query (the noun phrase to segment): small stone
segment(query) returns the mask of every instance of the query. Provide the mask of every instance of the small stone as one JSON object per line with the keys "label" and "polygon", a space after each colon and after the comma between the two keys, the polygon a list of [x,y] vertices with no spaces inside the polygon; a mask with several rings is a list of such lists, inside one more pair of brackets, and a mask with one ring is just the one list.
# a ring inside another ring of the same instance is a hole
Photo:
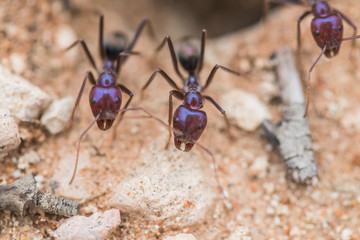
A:
{"label": "small stone", "polygon": [[34,164],[39,162],[41,159],[40,155],[36,152],[32,150],[29,150],[31,151],[25,153],[24,155],[20,157],[17,164],[19,169],[25,169],[29,168],[30,164]]}
{"label": "small stone", "polygon": [[267,170],[269,165],[267,156],[261,156],[256,158],[252,164],[249,169],[249,173],[252,177],[263,178],[267,175]]}
{"label": "small stone", "polygon": [[2,157],[6,156],[8,152],[15,149],[19,146],[21,141],[19,132],[18,127],[13,117],[7,109],[3,108],[0,107],[0,159],[2,159]]}
{"label": "small stone", "polygon": [[251,235],[250,231],[247,227],[243,226],[237,226],[235,230],[235,231],[232,232],[228,238],[225,239],[227,240],[251,240],[253,239]]}
{"label": "small stone", "polygon": [[341,240],[351,240],[352,238],[352,231],[349,229],[348,228],[344,229],[341,233]]}
{"label": "small stone", "polygon": [[11,113],[17,118],[24,120],[33,120],[38,118],[43,110],[50,104],[51,98],[48,94],[44,92],[39,88],[35,86],[28,81],[21,77],[13,74],[4,66],[0,65],[0,100],[0,107],[4,108],[11,109]]}
{"label": "small stone", "polygon": [[54,233],[55,239],[60,240],[64,239],[68,240],[77,239],[97,240],[104,239],[119,226],[121,221],[120,216],[119,210],[115,209],[111,209],[104,212],[97,212],[89,217],[81,216],[75,216],[65,220],[60,226]]}
{"label": "small stone", "polygon": [[41,119],[41,124],[43,124],[51,134],[56,134],[62,132],[67,124],[68,124],[71,117],[72,110],[74,106],[75,102],[73,97],[69,96],[58,100],[54,100],[42,116]]}
{"label": "small stone", "polygon": [[67,48],[77,40],[77,38],[76,34],[73,29],[69,26],[65,25],[61,25],[63,26],[58,27],[56,34],[55,41],[56,45],[61,49],[65,49]]}
{"label": "small stone", "polygon": [[264,101],[269,103],[270,102],[274,99],[276,98],[280,98],[280,90],[278,86],[275,82],[276,81],[263,81],[259,86],[259,90],[261,94],[261,97]]}
{"label": "small stone", "polygon": [[152,221],[161,222],[165,225],[187,226],[196,223],[204,221],[208,212],[213,209],[214,202],[217,192],[215,187],[210,184],[215,182],[211,168],[207,165],[208,159],[202,159],[195,149],[185,153],[178,150],[173,147],[169,150],[157,149],[156,145],[159,140],[155,140],[153,144],[147,148],[143,149],[139,158],[139,164],[118,186],[114,187],[115,192],[111,200],[111,205],[125,212],[138,213],[139,217],[145,216]]}
{"label": "small stone", "polygon": [[192,234],[177,234],[179,235],[172,236],[168,236],[164,237],[164,240],[196,240],[195,236]]}
{"label": "small stone", "polygon": [[26,56],[23,54],[18,53],[14,53],[10,55],[10,60],[12,68],[12,69],[15,73],[20,74],[24,72],[27,67],[26,60]]}
{"label": "small stone", "polygon": [[269,111],[265,105],[261,102],[257,96],[238,89],[232,90],[224,94],[221,99],[222,105],[225,110],[228,117],[230,121],[234,122],[241,128],[248,131],[253,131],[260,126],[261,122],[266,119],[271,119],[271,115]]}

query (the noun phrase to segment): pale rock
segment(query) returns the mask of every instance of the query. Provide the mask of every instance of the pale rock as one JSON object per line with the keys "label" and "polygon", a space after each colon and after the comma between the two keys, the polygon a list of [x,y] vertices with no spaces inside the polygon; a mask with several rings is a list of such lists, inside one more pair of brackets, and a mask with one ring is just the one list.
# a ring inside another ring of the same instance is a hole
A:
{"label": "pale rock", "polygon": [[264,178],[267,174],[267,170],[269,166],[268,159],[268,157],[266,156],[258,156],[260,157],[256,157],[249,169],[249,174],[253,177]]}
{"label": "pale rock", "polygon": [[208,156],[205,153],[200,155],[196,148],[189,152],[182,152],[172,147],[168,150],[164,150],[162,146],[159,150],[156,146],[156,141],[148,148],[142,150],[139,159],[139,165],[133,171],[129,173],[127,178],[121,181],[119,185],[114,187],[115,191],[110,202],[112,206],[119,208],[122,211],[145,216],[151,221],[162,222],[166,225],[186,226],[204,221],[208,212],[212,209],[215,202],[217,191],[215,187],[210,184],[216,182],[210,168]]}
{"label": "pale rock", "polygon": [[111,209],[104,212],[97,212],[89,217],[81,216],[75,216],[65,220],[60,226],[54,233],[55,239],[60,240],[64,239],[69,240],[76,239],[99,240],[104,239],[119,226],[121,221],[120,216],[119,210],[115,209]]}
{"label": "pale rock", "polygon": [[0,66],[0,100],[0,107],[4,108],[11,109],[12,114],[17,118],[24,120],[29,120],[38,119],[43,110],[49,105],[51,101],[51,97],[46,93],[36,86],[35,86],[28,81],[21,77],[13,74],[8,69],[1,65]]}
{"label": "pale rock", "polygon": [[24,72],[27,67],[26,59],[26,55],[18,53],[14,53],[10,55],[10,60],[12,68],[12,69],[15,73],[20,74]]}
{"label": "pale rock", "polygon": [[269,111],[265,105],[261,102],[257,96],[238,89],[234,89],[224,94],[221,99],[222,106],[226,111],[226,113],[230,121],[234,122],[241,128],[248,131],[252,131],[259,127],[262,121],[266,119],[271,119],[271,115]]}
{"label": "pale rock", "polygon": [[251,240],[254,238],[252,238],[250,230],[247,227],[243,226],[237,226],[235,229],[226,240]]}
{"label": "pale rock", "polygon": [[67,124],[68,124],[71,117],[72,110],[74,106],[75,102],[74,98],[70,96],[57,100],[54,100],[44,113],[41,118],[41,124],[44,125],[51,134],[56,134],[62,132]]}
{"label": "pale rock", "polygon": [[7,155],[8,152],[15,149],[19,146],[21,141],[19,132],[18,127],[13,117],[7,109],[3,108],[0,107],[0,159]]}
{"label": "pale rock", "polygon": [[352,238],[352,231],[350,229],[346,228],[341,232],[341,240],[351,240]]}
{"label": "pale rock", "polygon": [[77,40],[77,38],[76,34],[73,29],[69,26],[65,25],[61,25],[63,26],[58,27],[55,38],[55,42],[57,46],[61,49],[65,49],[67,48]]}
{"label": "pale rock", "polygon": [[195,236],[192,234],[187,234],[181,233],[183,234],[178,234],[174,236],[168,236],[164,237],[164,239],[162,240],[196,240]]}
{"label": "pale rock", "polygon": [[41,156],[36,152],[32,150],[31,150],[27,152],[19,158],[18,163],[17,165],[19,169],[28,169],[30,165],[30,164],[34,164],[38,163],[41,159]]}

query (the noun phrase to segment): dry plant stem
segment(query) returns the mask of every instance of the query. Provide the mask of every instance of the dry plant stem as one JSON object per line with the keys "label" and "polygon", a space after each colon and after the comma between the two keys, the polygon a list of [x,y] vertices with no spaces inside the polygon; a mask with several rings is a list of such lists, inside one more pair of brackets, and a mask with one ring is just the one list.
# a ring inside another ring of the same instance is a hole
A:
{"label": "dry plant stem", "polygon": [[47,213],[59,215],[64,216],[71,216],[76,215],[79,209],[78,203],[73,201],[53,196],[46,192],[45,194],[41,194],[37,188],[34,178],[30,175],[18,180],[11,184],[5,185],[0,186],[0,210],[7,210],[11,211],[20,216],[24,216],[29,214],[33,214],[40,210],[41,210]]}
{"label": "dry plant stem", "polygon": [[314,156],[312,148],[311,134],[307,120],[303,115],[305,109],[303,91],[299,75],[296,69],[293,55],[289,47],[276,52],[275,58],[277,69],[278,80],[281,90],[282,99],[284,104],[283,121],[273,125],[268,121],[264,121],[262,125],[266,138],[274,145],[278,147],[280,154],[284,161],[287,171],[288,176],[295,182],[299,184],[309,184],[316,185],[318,181],[318,177],[317,166],[314,160]]}

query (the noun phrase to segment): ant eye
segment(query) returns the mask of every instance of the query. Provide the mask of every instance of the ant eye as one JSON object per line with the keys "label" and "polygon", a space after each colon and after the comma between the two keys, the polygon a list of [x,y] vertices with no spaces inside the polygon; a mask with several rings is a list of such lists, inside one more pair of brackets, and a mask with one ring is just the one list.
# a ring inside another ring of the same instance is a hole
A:
{"label": "ant eye", "polygon": [[120,102],[119,98],[116,98],[115,101],[116,104],[119,104]]}
{"label": "ant eye", "polygon": [[321,35],[320,34],[318,30],[315,32],[316,37],[317,36]]}
{"label": "ant eye", "polygon": [[340,25],[338,28],[339,31],[341,32],[343,29],[344,28]]}
{"label": "ant eye", "polygon": [[198,130],[200,130],[204,127],[201,125],[200,125],[198,126]]}
{"label": "ant eye", "polygon": [[175,123],[179,122],[179,118],[175,118],[174,120],[174,124]]}
{"label": "ant eye", "polygon": [[94,104],[96,103],[96,99],[94,98],[92,98],[91,103]]}

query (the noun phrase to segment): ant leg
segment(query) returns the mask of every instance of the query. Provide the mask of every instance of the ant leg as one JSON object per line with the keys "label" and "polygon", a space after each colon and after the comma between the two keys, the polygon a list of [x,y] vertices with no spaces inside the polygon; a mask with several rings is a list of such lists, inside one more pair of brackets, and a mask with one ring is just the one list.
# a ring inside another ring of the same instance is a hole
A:
{"label": "ant leg", "polygon": [[[169,93],[169,109],[168,124],[171,128],[171,124],[173,115],[173,103],[172,96],[173,96],[179,99],[179,100],[183,100],[184,96],[183,92],[181,92],[177,90],[171,90]],[[169,149],[168,148],[171,138],[171,130],[169,130],[169,137],[167,143],[165,147],[165,149]]]}
{"label": "ant leg", "polygon": [[304,119],[307,115],[308,109],[310,101],[310,75],[313,69],[324,53],[326,49],[326,46],[323,47],[325,48],[323,48],[321,53],[320,54],[314,62],[310,68],[308,74],[307,86],[306,97],[306,106],[305,108]]}
{"label": "ant leg", "polygon": [[[340,11],[336,9],[334,10],[350,25],[353,29],[353,37],[356,36],[357,32],[357,28],[355,24],[344,14]],[[355,41],[352,41],[352,50],[353,50],[355,49],[356,43]],[[353,54],[351,54],[351,57],[353,58],[356,56]],[[352,53],[353,51],[351,51],[351,52]]]}
{"label": "ant leg", "polygon": [[353,29],[354,33],[353,31],[353,36],[355,36],[357,32],[357,28],[355,24],[344,14],[340,11],[336,9],[335,11],[350,25]]}
{"label": "ant leg", "polygon": [[216,72],[219,68],[225,71],[236,75],[240,75],[241,74],[237,72],[225,67],[221,65],[216,64],[213,68],[204,86],[203,86],[201,91],[204,91],[210,84],[213,79],[214,76]]}
{"label": "ant leg", "polygon": [[168,46],[172,60],[174,68],[177,74],[182,80],[184,83],[184,78],[179,70],[178,65],[177,57],[176,55],[172,41],[169,35],[167,35],[163,40],[161,44],[157,47],[156,51],[160,51],[166,42],[168,43]]}
{"label": "ant leg", "polygon": [[230,137],[231,139],[233,138],[230,133],[230,123],[227,117],[225,110],[223,110],[221,106],[211,97],[206,95],[204,95],[204,98],[210,101],[221,113],[224,117],[224,118],[226,125],[226,129],[227,133]]}
{"label": "ant leg", "polygon": [[149,79],[143,87],[142,86],[141,92],[141,96],[143,96],[143,92],[149,85],[153,80],[157,74],[158,73],[160,73],[167,82],[173,87],[177,90],[181,91],[181,90],[176,84],[162,69],[158,68],[153,72],[153,73]]}
{"label": "ant leg", "polygon": [[91,84],[95,85],[96,83],[95,79],[93,75],[90,71],[87,71],[87,72],[84,79],[79,92],[71,115],[70,121],[67,128],[70,128],[71,125],[73,120],[75,111],[77,107],[78,106],[82,95],[86,84],[87,80],[89,80]]}
{"label": "ant leg", "polygon": [[73,47],[79,43],[80,43],[85,53],[91,64],[97,72],[98,70],[96,66],[95,62],[85,42],[83,41],[85,40],[80,39],[76,41],[65,50],[69,50]]}
{"label": "ant leg", "polygon": [[103,40],[103,32],[104,26],[103,28],[104,22],[103,24],[104,20],[104,15],[100,15],[99,28],[99,49],[100,55],[102,60],[105,61],[106,57],[105,46]]}
{"label": "ant leg", "polygon": [[77,152],[75,166],[73,174],[71,179],[69,183],[69,185],[71,185],[75,177],[77,169],[79,154],[80,148],[80,144],[82,139],[88,131],[96,122],[99,118],[101,113],[101,110],[100,112],[93,121],[85,130],[81,135],[78,141],[77,148]]}
{"label": "ant leg", "polygon": [[202,31],[201,46],[201,50],[199,59],[199,63],[198,67],[196,71],[198,75],[202,69],[203,65],[203,62],[205,49],[206,33],[207,33],[206,29],[203,29]]}
{"label": "ant leg", "polygon": [[[134,95],[128,88],[121,84],[118,84],[118,85],[121,89],[124,92],[129,95],[129,98],[123,108],[124,109],[128,108],[128,107],[132,100],[134,96]],[[119,120],[117,122],[114,127],[113,134],[113,138],[115,141],[116,137],[116,130],[122,119],[124,114],[125,114],[125,111],[122,111],[120,114]]]}

